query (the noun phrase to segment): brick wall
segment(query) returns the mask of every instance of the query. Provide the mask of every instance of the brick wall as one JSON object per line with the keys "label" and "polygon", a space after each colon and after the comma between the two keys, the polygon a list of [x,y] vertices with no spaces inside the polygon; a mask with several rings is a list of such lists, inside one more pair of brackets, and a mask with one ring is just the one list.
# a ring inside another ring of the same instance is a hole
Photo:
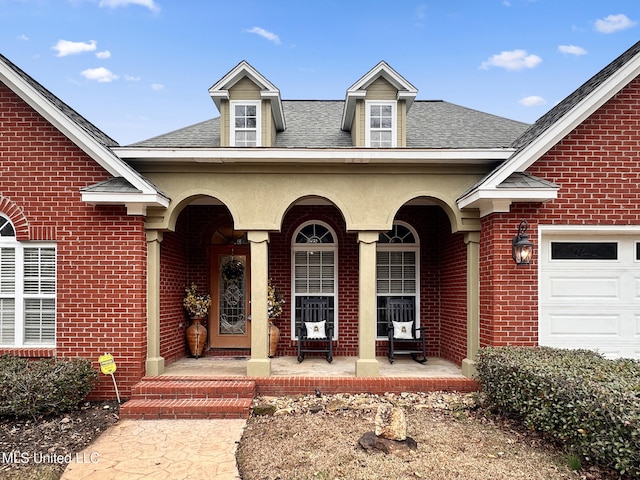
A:
{"label": "brick wall", "polygon": [[[113,354],[118,368],[115,374],[121,394],[126,397],[133,383],[143,375],[146,352],[146,243],[143,218],[127,216],[124,207],[91,206],[81,201],[79,189],[111,177],[75,145],[3,85],[0,85],[0,162],[3,170],[0,179],[0,211],[12,219],[16,226],[19,241],[38,240],[55,242],[57,247],[57,329],[55,349],[19,349],[5,348],[0,351],[30,356],[84,357],[94,362],[97,370],[97,357],[106,352]],[[92,398],[114,398],[115,394],[111,379],[100,374],[100,383],[92,394]]]}
{"label": "brick wall", "polygon": [[640,80],[636,79],[586,120],[526,171],[532,174],[555,183],[560,187],[557,199],[544,204],[515,204],[509,214],[492,214],[482,220],[481,251],[481,345],[537,345],[538,251],[534,255],[532,265],[518,267],[512,261],[510,251],[511,240],[516,233],[519,220],[524,219],[529,222],[528,236],[536,241],[538,225],[640,225],[640,170],[637,165],[640,148]]}

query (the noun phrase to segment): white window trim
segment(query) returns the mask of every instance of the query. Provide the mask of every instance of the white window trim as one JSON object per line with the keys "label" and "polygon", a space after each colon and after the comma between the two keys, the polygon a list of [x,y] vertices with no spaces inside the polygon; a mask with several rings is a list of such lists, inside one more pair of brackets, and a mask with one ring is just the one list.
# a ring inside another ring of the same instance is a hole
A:
{"label": "white window trim", "polygon": [[[409,229],[416,239],[416,243],[399,244],[397,243],[381,243],[377,242],[376,247],[376,253],[380,251],[411,251],[415,252],[415,274],[416,290],[413,294],[405,293],[397,295],[401,297],[414,297],[416,328],[421,327],[420,318],[420,295],[421,289],[420,280],[421,276],[420,271],[420,240],[415,229],[409,223],[398,221],[393,225],[401,225]],[[376,297],[387,297],[394,296],[386,293],[382,294],[377,291],[377,274],[376,276]],[[377,336],[376,340],[388,340],[388,336]],[[376,329],[377,327],[377,317],[376,319]]]}
{"label": "white window trim", "polygon": [[[235,133],[236,133],[235,120],[235,106],[243,106],[252,105],[256,106],[256,147],[260,147],[262,138],[261,101],[246,101],[237,100],[233,101],[230,101],[230,146],[236,146]],[[245,131],[250,129],[240,129]]]}
{"label": "white window trim", "polygon": [[[329,225],[324,222],[311,220],[300,225],[295,231],[292,237],[291,252],[291,289],[290,296],[292,303],[290,323],[291,327],[291,340],[297,340],[296,322],[295,313],[296,298],[295,285],[295,256],[296,252],[313,250],[316,251],[333,251],[334,255],[334,275],[333,280],[334,290],[332,294],[322,294],[321,296],[329,298],[333,298],[334,313],[333,336],[333,340],[337,340],[339,333],[339,325],[338,284],[338,246],[336,233]],[[311,224],[320,225],[328,229],[334,239],[334,243],[314,243],[296,244],[295,240],[302,229]],[[298,296],[309,296],[307,294]]]}
{"label": "white window trim", "polygon": [[[10,344],[0,344],[1,348],[50,348],[56,346],[57,332],[57,257],[55,263],[56,291],[52,294],[26,294],[24,291],[24,250],[30,248],[51,248],[57,252],[57,247],[55,243],[47,242],[20,242],[15,240],[15,237],[4,238],[0,236],[0,247],[13,248],[15,251],[15,290],[12,296],[15,300],[15,325],[14,323],[15,334],[14,343]],[[56,311],[55,316],[53,341],[50,343],[25,343],[25,300],[30,298],[53,299]]]}
{"label": "white window trim", "polygon": [[[372,147],[375,148],[393,148],[397,146],[397,102],[393,101],[381,101],[367,100],[365,103],[365,147],[371,147],[371,128],[370,124],[371,110],[371,106],[392,106],[391,147]],[[379,129],[383,131],[387,129]]]}

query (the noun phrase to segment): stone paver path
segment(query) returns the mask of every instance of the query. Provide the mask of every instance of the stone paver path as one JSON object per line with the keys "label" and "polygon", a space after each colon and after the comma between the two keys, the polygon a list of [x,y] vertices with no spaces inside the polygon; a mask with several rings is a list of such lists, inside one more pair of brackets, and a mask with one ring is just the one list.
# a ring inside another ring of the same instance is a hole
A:
{"label": "stone paver path", "polygon": [[102,434],[96,441],[75,457],[65,470],[61,480],[177,480],[186,479],[239,480],[235,457],[236,449],[247,420],[235,419],[228,420],[122,420]]}

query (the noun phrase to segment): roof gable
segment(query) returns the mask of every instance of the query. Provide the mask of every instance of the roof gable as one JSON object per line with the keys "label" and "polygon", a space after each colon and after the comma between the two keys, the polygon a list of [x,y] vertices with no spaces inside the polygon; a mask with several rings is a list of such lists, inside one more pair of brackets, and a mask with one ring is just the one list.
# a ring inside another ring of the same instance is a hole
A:
{"label": "roof gable", "polygon": [[367,88],[378,79],[382,77],[388,82],[398,91],[397,96],[397,100],[405,100],[407,103],[407,112],[418,93],[418,89],[409,82],[384,61],[381,61],[374,67],[351,86],[347,89],[342,121],[342,128],[345,130],[350,130],[353,121],[356,101],[365,97]]}
{"label": "roof gable", "polygon": [[[525,171],[572,131],[617,94],[640,74],[640,41],[631,47],[592,77],[528,128],[512,145],[517,150],[509,159],[458,200],[459,208],[479,208],[487,214],[496,211],[506,211],[493,209],[490,205],[497,197],[496,190],[515,173]],[[521,199],[517,194],[512,197],[513,202]],[[524,190],[523,195],[527,196]]]}
{"label": "roof gable", "polygon": [[260,95],[262,99],[271,100],[274,121],[277,130],[284,130],[286,126],[282,104],[279,90],[268,80],[247,62],[243,60],[235,67],[209,89],[209,94],[220,112],[221,100],[229,100],[229,90],[241,80],[247,78],[257,85],[260,90]]}
{"label": "roof gable", "polygon": [[[0,81],[84,152],[110,174],[114,177],[121,177],[139,192],[138,198],[132,202],[136,204],[134,208],[124,197],[113,203],[122,203],[127,204],[128,208],[138,214],[144,210],[147,205],[164,205],[168,202],[153,186],[118,157],[111,149],[119,144],[109,137],[5,57],[0,54]],[[83,200],[89,201],[83,194]]]}
{"label": "roof gable", "polygon": [[511,173],[525,170],[602,106],[625,87],[640,74],[640,41],[630,48],[582,85],[538,120],[517,139],[513,145],[518,150],[512,158],[485,180],[484,186],[497,185],[506,179]]}

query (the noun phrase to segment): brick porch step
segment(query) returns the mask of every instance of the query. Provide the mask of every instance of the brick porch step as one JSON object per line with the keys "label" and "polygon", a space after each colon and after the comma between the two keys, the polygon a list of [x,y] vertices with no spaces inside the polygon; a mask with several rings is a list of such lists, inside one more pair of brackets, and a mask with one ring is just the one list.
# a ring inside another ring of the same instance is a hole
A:
{"label": "brick porch step", "polygon": [[200,419],[249,418],[251,404],[255,394],[255,382],[248,380],[216,380],[200,378],[170,377],[145,377],[132,388],[132,398],[120,407],[120,417],[130,419]]}

